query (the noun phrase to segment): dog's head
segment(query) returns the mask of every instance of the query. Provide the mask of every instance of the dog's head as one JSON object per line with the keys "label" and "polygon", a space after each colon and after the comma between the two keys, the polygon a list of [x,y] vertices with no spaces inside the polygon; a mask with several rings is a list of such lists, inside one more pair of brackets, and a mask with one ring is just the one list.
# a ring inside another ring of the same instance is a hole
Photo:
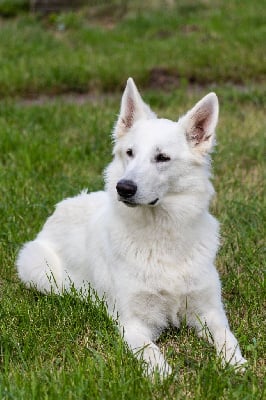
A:
{"label": "dog's head", "polygon": [[122,99],[120,113],[113,134],[115,143],[114,150],[114,159],[106,173],[108,190],[116,190],[118,200],[129,206],[145,205],[154,207],[173,195],[205,191],[208,184],[208,154],[211,150],[215,141],[214,135],[218,117],[218,99],[214,93],[210,93],[201,100],[177,122],[164,119],[159,119],[143,101],[134,83],[133,79],[129,77]]}

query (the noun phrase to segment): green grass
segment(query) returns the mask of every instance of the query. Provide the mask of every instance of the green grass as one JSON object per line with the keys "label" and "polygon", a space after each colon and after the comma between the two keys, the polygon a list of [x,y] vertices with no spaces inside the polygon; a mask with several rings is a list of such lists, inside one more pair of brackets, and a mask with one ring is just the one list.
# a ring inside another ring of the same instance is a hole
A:
{"label": "green grass", "polygon": [[265,1],[233,1],[229,3],[221,1],[191,1],[179,2],[171,9],[164,7],[163,11],[147,7],[129,7],[122,16],[117,13],[117,7],[112,11],[108,8],[91,17],[91,6],[77,13],[39,18],[28,14],[12,20],[1,20],[0,50],[0,96],[18,94],[35,95],[40,91],[48,93],[61,93],[68,90],[78,91],[97,90],[112,91],[118,89],[129,75],[134,76],[144,87],[153,84],[154,69],[161,71],[167,76],[175,79],[176,83],[189,82],[201,84],[220,83],[228,82],[242,85],[251,83],[259,85],[265,79],[266,69],[263,59],[265,51]]}
{"label": "green grass", "polygon": [[[265,398],[265,352],[265,231],[264,176],[265,166],[263,156],[265,124],[265,84],[263,80],[263,48],[262,2],[235,2],[178,2],[178,11],[159,13],[155,6],[148,15],[146,7],[130,5],[120,19],[117,9],[111,21],[105,15],[105,9],[95,9],[93,17],[88,10],[41,19],[23,14],[13,19],[0,20],[0,93],[0,225],[0,399],[30,400],[35,399],[159,399],[220,399],[255,400]],[[217,91],[221,106],[220,122],[217,130],[218,144],[213,156],[214,182],[217,194],[212,207],[221,224],[222,245],[216,262],[222,279],[224,300],[231,326],[249,363],[246,374],[236,374],[230,369],[221,369],[213,349],[184,326],[178,331],[169,329],[158,342],[176,374],[163,382],[152,382],[142,376],[142,367],[125,347],[117,331],[116,322],[108,319],[103,302],[80,301],[74,294],[62,297],[46,296],[26,289],[18,280],[14,266],[15,257],[22,243],[34,237],[57,202],[65,197],[74,195],[84,188],[95,190],[103,188],[102,171],[111,158],[111,144],[110,133],[118,111],[122,87],[128,75],[134,75],[145,98],[160,115],[175,119],[210,90]],[[151,82],[151,71],[161,68],[176,79],[167,83],[167,91],[161,90],[155,78]],[[83,98],[73,96],[73,92],[85,92],[90,89],[93,93]],[[44,97],[44,95],[72,92],[71,96]],[[33,102],[24,98],[29,95],[40,96]],[[64,24],[64,31],[58,30],[58,24]],[[104,94],[111,89],[116,89],[114,94]]]}

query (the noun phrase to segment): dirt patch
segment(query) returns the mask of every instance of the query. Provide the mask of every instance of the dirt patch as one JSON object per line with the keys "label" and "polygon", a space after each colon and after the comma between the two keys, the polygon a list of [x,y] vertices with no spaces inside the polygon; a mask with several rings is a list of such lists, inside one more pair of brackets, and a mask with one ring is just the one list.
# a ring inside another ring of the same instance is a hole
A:
{"label": "dirt patch", "polygon": [[194,32],[199,32],[200,30],[199,26],[195,25],[196,24],[193,24],[189,25],[182,25],[180,29],[180,30],[182,33],[187,35]]}
{"label": "dirt patch", "polygon": [[45,95],[43,94],[29,97],[19,98],[18,102],[25,106],[40,105],[40,106],[44,104],[51,103],[59,101],[62,101],[66,103],[73,103],[82,105],[87,103],[96,104],[105,102],[107,100],[113,99],[119,96],[119,93],[100,93],[88,92],[84,93],[72,92],[67,93],[49,94]]}
{"label": "dirt patch", "polygon": [[158,31],[154,34],[154,36],[152,37],[160,39],[165,39],[169,38],[173,36],[173,32],[169,30],[165,29],[162,29]]}
{"label": "dirt patch", "polygon": [[[25,93],[14,97],[17,101],[19,103],[26,106],[39,105],[58,102],[74,103],[82,105],[87,103],[94,104],[104,103],[106,101],[119,100],[124,87],[125,82],[121,82],[121,85],[117,84],[114,90],[103,90],[92,88],[87,88],[87,91],[61,91],[56,89],[46,93]],[[211,87],[214,91],[219,84],[216,82],[205,80],[200,80],[197,76],[193,75],[186,77],[185,84],[182,81],[182,77],[176,70],[172,70],[162,67],[153,67],[148,74],[148,79],[144,79],[136,82],[138,86],[143,89],[149,90],[170,92],[175,89],[182,87],[190,92],[201,91]],[[224,82],[222,86],[226,87],[235,88],[236,91],[242,93],[248,93],[250,90],[249,86],[236,84],[233,82],[227,81],[229,82]]]}
{"label": "dirt patch", "polygon": [[[168,91],[176,88],[180,87],[181,76],[178,71],[165,68],[161,67],[155,67],[150,70],[148,81],[147,84],[148,88]],[[192,75],[185,78],[188,84],[188,87],[204,87],[211,84],[212,82],[207,80],[201,81],[196,75]]]}
{"label": "dirt patch", "polygon": [[151,69],[148,80],[148,87],[154,89],[160,89],[167,90],[178,87],[180,83],[180,79],[178,73],[176,72],[171,71],[165,68],[159,67],[155,67]]}

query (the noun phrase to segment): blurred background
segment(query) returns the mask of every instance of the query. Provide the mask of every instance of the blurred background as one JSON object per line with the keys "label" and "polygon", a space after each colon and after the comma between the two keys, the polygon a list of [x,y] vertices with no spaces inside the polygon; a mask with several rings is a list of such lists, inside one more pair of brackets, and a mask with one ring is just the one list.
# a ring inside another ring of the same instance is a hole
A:
{"label": "blurred background", "polygon": [[74,1],[62,0],[0,0],[0,49],[1,53],[0,74],[0,96],[19,94],[25,96],[34,96],[39,93],[57,94],[68,91],[80,92],[97,91],[114,91],[121,90],[128,76],[132,75],[142,87],[154,89],[171,89],[186,85],[204,85],[213,86],[229,84],[243,91],[248,91],[247,84],[258,90],[265,81],[265,1],[234,0],[227,2],[220,0],[189,0],[185,1],[165,0],[150,0],[146,2],[139,0],[78,0]]}

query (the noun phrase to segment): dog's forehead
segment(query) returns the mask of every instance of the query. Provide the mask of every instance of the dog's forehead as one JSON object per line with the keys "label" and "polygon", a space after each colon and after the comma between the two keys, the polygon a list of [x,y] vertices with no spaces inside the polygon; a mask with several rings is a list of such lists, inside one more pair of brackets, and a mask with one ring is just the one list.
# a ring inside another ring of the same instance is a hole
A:
{"label": "dog's forehead", "polygon": [[178,123],[167,119],[161,119],[151,119],[143,121],[136,123],[132,130],[133,138],[135,135],[135,140],[140,141],[138,140],[144,141],[147,143],[151,142],[153,145],[155,142],[165,144],[175,142],[175,143],[184,137],[182,130]]}

